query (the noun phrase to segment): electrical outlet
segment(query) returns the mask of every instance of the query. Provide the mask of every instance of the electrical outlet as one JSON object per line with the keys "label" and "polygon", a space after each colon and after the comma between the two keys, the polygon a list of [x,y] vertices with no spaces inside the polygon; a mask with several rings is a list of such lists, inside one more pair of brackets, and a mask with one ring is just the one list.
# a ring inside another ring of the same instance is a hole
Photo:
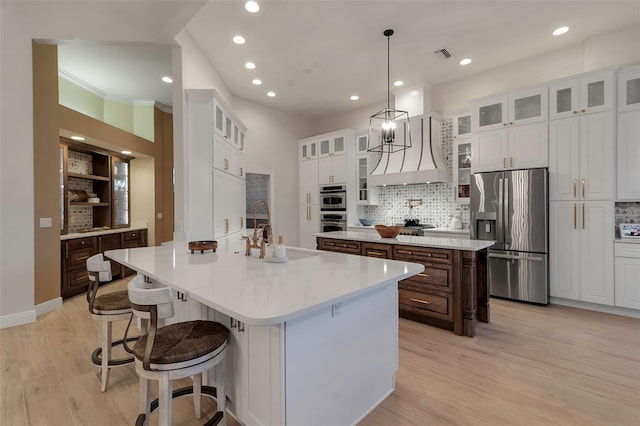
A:
{"label": "electrical outlet", "polygon": [[334,317],[341,314],[342,312],[342,303],[335,303],[337,304],[332,304],[332,317]]}
{"label": "electrical outlet", "polygon": [[163,214],[160,212],[158,213],[157,214],[157,219],[159,219],[159,220],[163,218]]}
{"label": "electrical outlet", "polygon": [[184,226],[182,221],[175,221],[175,232],[184,232]]}
{"label": "electrical outlet", "polygon": [[40,228],[48,228],[52,227],[52,218],[40,218],[39,220],[39,224]]}

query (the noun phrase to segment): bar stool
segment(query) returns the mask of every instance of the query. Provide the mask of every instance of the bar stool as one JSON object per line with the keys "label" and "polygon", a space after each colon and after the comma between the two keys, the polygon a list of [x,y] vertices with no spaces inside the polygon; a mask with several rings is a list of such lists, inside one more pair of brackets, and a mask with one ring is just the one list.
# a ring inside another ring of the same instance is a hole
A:
{"label": "bar stool", "polygon": [[[229,330],[220,323],[200,320],[181,322],[162,327],[158,327],[159,320],[173,316],[173,307],[170,289],[146,277],[138,275],[128,283],[129,300],[134,314],[144,321],[148,321],[148,333],[139,338],[133,348],[136,371],[140,378],[140,407],[136,425],[147,424],[151,411],[159,407],[159,426],[167,426],[171,425],[172,409],[172,399],[190,394],[194,395],[194,406],[196,418],[201,419],[201,396],[206,395],[217,399],[217,411],[205,425],[226,425],[226,395],[224,387],[224,359]],[[172,381],[192,375],[194,385],[172,391]],[[202,374],[215,366],[214,377],[215,388],[202,385]],[[155,402],[150,402],[150,380],[159,380],[159,398]]]}
{"label": "bar stool", "polygon": [[[105,392],[108,384],[110,368],[129,364],[135,361],[133,357],[118,359],[111,359],[111,348],[122,344],[126,341],[135,341],[137,337],[126,338],[133,314],[129,304],[128,291],[124,290],[98,295],[98,288],[100,283],[112,281],[111,266],[110,261],[104,259],[102,253],[91,256],[86,262],[88,275],[90,281],[86,295],[89,307],[89,311],[94,319],[99,323],[99,347],[94,350],[91,356],[92,362],[101,368],[101,391]],[[123,321],[129,320],[123,340],[112,341],[112,322],[117,321]]]}

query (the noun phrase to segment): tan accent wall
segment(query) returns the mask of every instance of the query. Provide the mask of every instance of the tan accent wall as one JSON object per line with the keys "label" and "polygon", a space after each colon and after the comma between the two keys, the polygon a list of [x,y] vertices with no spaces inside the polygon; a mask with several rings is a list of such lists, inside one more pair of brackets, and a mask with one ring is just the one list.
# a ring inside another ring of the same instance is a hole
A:
{"label": "tan accent wall", "polygon": [[[173,203],[172,184],[172,175],[167,170],[166,163],[171,171],[173,160],[173,138],[171,132],[171,114],[163,113],[156,108],[154,114],[159,120],[155,125],[155,143],[58,104],[58,81],[57,46],[33,43],[34,158],[35,244],[35,284],[34,301],[36,305],[60,296],[61,255],[60,251],[59,186],[59,129],[66,129],[107,143],[119,150],[128,150],[153,158],[153,177],[150,182],[148,190],[154,192],[155,211],[151,220],[155,220],[155,239],[149,238],[157,244],[172,239],[173,215],[165,215],[165,203]],[[51,217],[53,226],[49,228],[39,228],[40,217]],[[165,224],[170,221],[171,232],[165,236],[166,232],[160,224]],[[162,212],[164,217],[159,224],[157,217],[157,212]],[[15,141],[15,143],[31,143],[28,141]],[[163,135],[165,129],[169,134]]]}
{"label": "tan accent wall", "polygon": [[[59,150],[58,97],[57,47],[53,45],[44,45],[32,43],[33,59],[33,84],[34,138],[33,142],[34,176],[34,244],[35,266],[34,277],[35,281],[34,301],[36,305],[60,296],[60,277],[61,273],[60,250]],[[52,228],[39,228],[39,218],[52,218]],[[13,143],[30,143],[30,141],[13,141]]]}

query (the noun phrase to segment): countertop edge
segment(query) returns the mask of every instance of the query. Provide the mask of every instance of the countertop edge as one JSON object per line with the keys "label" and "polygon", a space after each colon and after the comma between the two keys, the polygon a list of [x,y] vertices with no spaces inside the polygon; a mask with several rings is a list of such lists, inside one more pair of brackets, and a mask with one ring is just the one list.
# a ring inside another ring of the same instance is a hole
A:
{"label": "countertop edge", "polygon": [[100,231],[84,232],[79,232],[60,235],[60,241],[74,239],[85,238],[95,236],[108,235],[110,234],[126,232],[140,230],[145,230],[148,228],[147,225],[142,225],[138,226],[133,226],[126,228],[117,228]]}
{"label": "countertop edge", "polygon": [[410,236],[404,236],[400,235],[395,238],[382,238],[376,234],[365,233],[356,231],[351,232],[337,231],[336,232],[318,233],[313,234],[315,237],[328,238],[366,242],[383,243],[395,245],[406,245],[424,247],[450,249],[465,251],[480,251],[490,247],[495,244],[496,241],[474,240],[454,238],[432,237]]}

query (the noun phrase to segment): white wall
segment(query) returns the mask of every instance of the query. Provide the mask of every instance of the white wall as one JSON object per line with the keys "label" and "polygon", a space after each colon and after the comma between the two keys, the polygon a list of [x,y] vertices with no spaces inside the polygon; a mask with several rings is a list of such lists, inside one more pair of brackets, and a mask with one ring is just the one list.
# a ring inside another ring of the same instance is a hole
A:
{"label": "white wall", "polygon": [[351,111],[341,112],[316,119],[313,133],[305,136],[313,136],[319,134],[327,133],[333,131],[348,128],[358,131],[368,129],[369,125],[369,120],[372,115],[386,107],[386,99],[377,103],[367,105]]}
{"label": "white wall", "polygon": [[[298,181],[297,140],[309,136],[313,128],[313,119],[283,111],[241,98],[234,98],[233,105],[234,111],[248,128],[246,144],[246,157],[248,170],[273,171],[274,185],[273,204],[274,208],[272,212],[274,235],[283,235],[287,244],[295,245],[299,242],[298,215]],[[252,207],[247,206],[247,211]]]}
{"label": "white wall", "polygon": [[175,28],[181,28],[204,3],[170,2],[159,4],[155,2],[17,2],[0,3],[0,92],[2,96],[0,108],[0,327],[19,323],[34,317],[34,234],[39,230],[35,226],[33,191],[33,107],[31,39],[49,40],[89,40],[105,42],[138,42],[170,45],[174,44]]}

